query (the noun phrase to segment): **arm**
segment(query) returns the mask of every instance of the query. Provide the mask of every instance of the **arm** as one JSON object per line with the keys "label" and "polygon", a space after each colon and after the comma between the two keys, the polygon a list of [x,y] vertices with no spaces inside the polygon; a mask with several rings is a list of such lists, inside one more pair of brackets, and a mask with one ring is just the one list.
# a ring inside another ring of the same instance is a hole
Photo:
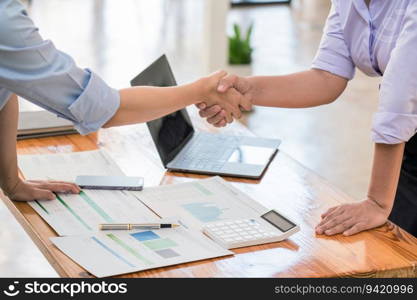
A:
{"label": "arm", "polygon": [[68,192],[77,193],[81,190],[74,184],[54,181],[24,181],[19,178],[18,173],[16,147],[16,140],[18,113],[18,105],[17,98],[14,94],[5,106],[0,112],[0,134],[1,138],[0,149],[0,187],[6,195],[13,200],[28,201],[38,199],[55,199],[53,192]]}
{"label": "arm", "polygon": [[114,115],[103,127],[108,127],[139,123],[149,121],[171,113],[190,105],[200,102],[202,99],[210,105],[219,105],[225,109],[226,113],[225,115],[228,122],[232,121],[233,117],[238,118],[242,115],[238,105],[250,110],[251,102],[247,101],[235,90],[231,89],[221,94],[216,91],[219,80],[227,74],[220,71],[189,84],[173,87],[136,87],[124,89],[120,91],[120,106]]}
{"label": "arm", "polygon": [[[348,80],[343,77],[318,69],[312,69],[307,71],[281,76],[258,76],[245,78],[234,75],[228,75],[220,81],[218,89],[219,93],[224,93],[231,88],[237,89],[243,96],[244,101],[257,105],[273,107],[292,108],[303,108],[317,106],[331,103],[338,98],[341,93],[345,90]],[[200,109],[200,116],[206,119],[211,124],[218,127],[226,126],[226,121],[224,120],[225,112],[220,106],[211,106],[206,103],[201,103],[196,106]]]}
{"label": "arm", "polygon": [[322,215],[322,219],[316,228],[316,233],[330,235],[341,233],[345,235],[352,235],[362,231],[374,228],[385,224],[393,206],[394,200],[399,178],[404,149],[404,143],[392,145],[382,144],[375,144],[374,157],[372,172],[367,199],[360,202],[342,205],[330,208]]}
{"label": "arm", "polygon": [[239,105],[250,109],[250,103],[242,103],[239,93],[234,90],[229,91],[221,95],[216,92],[218,80],[226,74],[219,72],[190,84],[178,87],[137,87],[124,89],[120,91],[111,88],[95,73],[87,69],[80,69],[71,57],[55,48],[52,42],[43,39],[22,6],[18,1],[0,1],[0,63],[0,86],[56,114],[73,122],[76,129],[82,134],[86,134],[96,131],[103,126],[109,127],[148,121],[198,102],[205,101],[211,105],[217,104],[225,110],[225,116],[228,122],[240,117]]}
{"label": "arm", "polygon": [[239,90],[248,95],[252,103],[256,105],[287,108],[301,108],[317,106],[330,103],[337,99],[347,86],[347,79],[318,69],[312,69],[307,71],[281,76],[264,76],[241,78],[232,75],[225,78],[220,82],[219,91],[224,92],[231,87],[237,86]]}
{"label": "arm", "polygon": [[[330,210],[323,215],[323,220],[316,229],[318,233],[334,234],[342,231],[347,234],[352,234],[381,225],[385,222],[392,209],[395,195],[397,188],[405,142],[410,140],[416,133],[417,127],[417,87],[415,79],[417,75],[417,59],[415,52],[417,41],[417,3],[413,2],[406,10],[401,31],[384,73],[380,91],[378,110],[374,116],[372,130],[372,137],[375,144],[374,161],[372,175],[367,200],[356,204],[344,205]],[[343,230],[350,225],[352,229]],[[342,220],[350,216],[350,220]]]}

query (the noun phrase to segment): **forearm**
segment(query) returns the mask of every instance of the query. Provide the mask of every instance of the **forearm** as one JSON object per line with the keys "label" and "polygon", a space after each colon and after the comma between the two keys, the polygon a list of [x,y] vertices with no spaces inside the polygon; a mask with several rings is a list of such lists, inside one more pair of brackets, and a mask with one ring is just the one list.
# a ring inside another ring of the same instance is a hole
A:
{"label": "forearm", "polygon": [[18,174],[16,146],[17,121],[18,119],[18,105],[17,98],[14,94],[4,108],[0,112],[0,135],[1,139],[0,146],[0,188],[7,194],[13,191],[17,184],[19,179]]}
{"label": "forearm", "polygon": [[282,76],[261,76],[249,77],[248,79],[253,87],[252,102],[256,105],[289,108],[300,108],[311,107],[330,103],[335,100],[344,90],[347,84],[347,80],[343,78],[321,70],[314,69],[306,71]]}
{"label": "forearm", "polygon": [[173,87],[133,87],[120,90],[120,107],[114,116],[106,123],[104,127],[118,126],[132,124],[141,123],[156,119],[160,117],[171,113],[190,105],[200,102],[202,94],[200,86],[196,83],[192,83],[190,84]]}
{"label": "forearm", "polygon": [[384,144],[375,144],[374,156],[372,172],[368,194],[368,198],[376,202],[378,205],[389,213],[392,208],[397,188],[402,162],[404,150],[404,143],[392,145]]}

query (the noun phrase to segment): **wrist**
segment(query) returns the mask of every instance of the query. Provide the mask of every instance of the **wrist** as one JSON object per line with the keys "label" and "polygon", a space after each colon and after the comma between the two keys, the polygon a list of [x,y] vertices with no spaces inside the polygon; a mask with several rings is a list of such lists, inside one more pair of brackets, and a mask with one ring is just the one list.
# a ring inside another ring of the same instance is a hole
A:
{"label": "wrist", "polygon": [[201,102],[208,98],[208,96],[210,92],[210,84],[207,79],[207,78],[204,77],[199,79],[192,83],[192,87],[193,103],[191,104],[196,104]]}
{"label": "wrist", "polygon": [[388,204],[384,202],[378,201],[373,197],[368,196],[365,202],[369,204],[374,208],[378,209],[380,212],[384,214],[388,217],[391,212],[392,208],[392,204]]}
{"label": "wrist", "polygon": [[14,180],[9,180],[9,182],[3,187],[3,191],[6,196],[10,198],[12,196],[13,196],[20,185],[23,181],[18,177]]}

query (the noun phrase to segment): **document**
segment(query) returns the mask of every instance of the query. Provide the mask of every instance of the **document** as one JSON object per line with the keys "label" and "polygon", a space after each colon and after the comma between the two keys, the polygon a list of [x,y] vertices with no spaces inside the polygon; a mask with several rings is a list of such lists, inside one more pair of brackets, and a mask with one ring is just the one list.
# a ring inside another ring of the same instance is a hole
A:
{"label": "document", "polygon": [[139,223],[160,222],[160,219],[151,211],[128,192],[124,191],[90,190],[83,190],[79,195],[71,194],[57,194],[57,199],[53,201],[47,200],[36,200],[29,203],[41,217],[61,236],[66,236],[90,233],[98,231],[98,225],[102,223]]}
{"label": "document", "polygon": [[[79,194],[57,194],[56,201],[42,200],[28,202],[42,218],[61,236],[84,234],[98,231],[98,225],[102,223],[110,223],[114,222],[127,223],[157,222],[161,220],[127,191],[93,190],[84,190]],[[19,162],[20,168],[27,179],[49,179],[73,181],[77,175],[124,175],[121,170],[105,152],[99,150],[74,153],[43,155],[19,155]]]}
{"label": "document", "polygon": [[174,217],[180,220],[185,225],[200,230],[203,225],[210,222],[246,218],[254,218],[266,213],[268,209],[239,190],[228,183],[220,177],[216,176],[211,178],[184,183],[147,188],[140,192],[132,192],[132,194],[163,218],[170,218]]}
{"label": "document", "polygon": [[27,180],[57,180],[74,182],[77,175],[91,175],[98,176],[102,175],[123,176],[124,174],[117,164],[102,150],[95,150],[93,151],[88,151],[69,153],[50,154],[38,155],[19,155],[18,158],[19,167]]}
{"label": "document", "polygon": [[92,274],[97,277],[105,277],[155,268],[165,266],[223,256],[232,255],[233,253],[221,247],[199,232],[189,230],[182,228],[175,229],[163,229],[151,231],[113,232],[108,233],[104,232],[92,235],[61,237],[51,238],[51,240],[58,248]]}

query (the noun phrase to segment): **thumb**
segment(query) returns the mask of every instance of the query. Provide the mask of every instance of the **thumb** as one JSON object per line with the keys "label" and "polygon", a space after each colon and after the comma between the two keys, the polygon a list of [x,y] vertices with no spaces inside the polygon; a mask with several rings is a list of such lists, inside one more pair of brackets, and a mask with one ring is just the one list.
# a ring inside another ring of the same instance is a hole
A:
{"label": "thumb", "polygon": [[55,194],[48,190],[40,189],[36,188],[33,192],[33,198],[37,200],[55,200],[56,198]]}
{"label": "thumb", "polygon": [[223,93],[228,91],[228,89],[229,89],[236,86],[238,78],[236,75],[230,75],[230,74],[220,79],[217,89],[218,92]]}

